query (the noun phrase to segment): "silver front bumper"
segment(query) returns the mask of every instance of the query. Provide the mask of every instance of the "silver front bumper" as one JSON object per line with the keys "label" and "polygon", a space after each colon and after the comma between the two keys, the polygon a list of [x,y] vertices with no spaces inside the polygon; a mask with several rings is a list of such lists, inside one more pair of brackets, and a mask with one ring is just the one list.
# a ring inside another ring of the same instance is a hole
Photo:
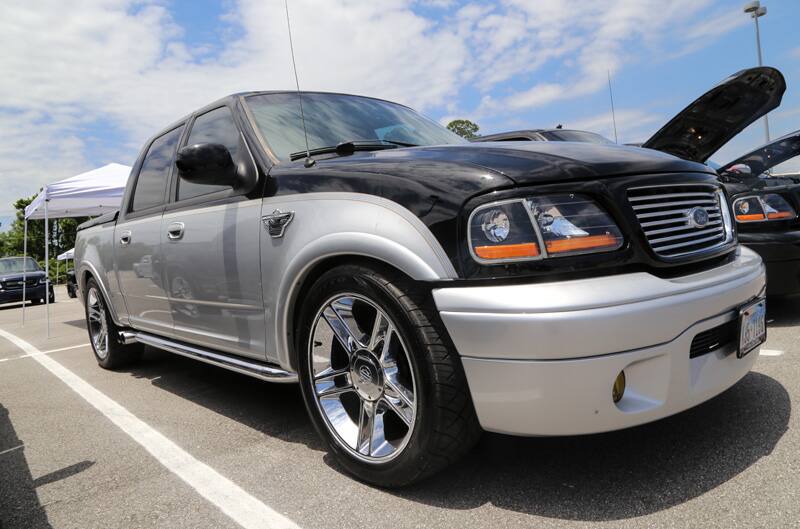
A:
{"label": "silver front bumper", "polygon": [[[703,402],[734,384],[749,371],[759,352],[755,351],[743,359],[719,350],[690,360],[690,344],[695,335],[735,318],[734,310],[763,291],[765,283],[764,267],[757,254],[741,247],[734,262],[705,272],[667,280],[645,273],[639,273],[551,283],[463,288],[434,289],[434,298],[444,323],[462,359],[479,420],[486,430],[525,435],[554,435],[591,433],[628,427],[668,416]],[[621,402],[614,404],[610,389],[618,373],[624,368],[628,387]]]}

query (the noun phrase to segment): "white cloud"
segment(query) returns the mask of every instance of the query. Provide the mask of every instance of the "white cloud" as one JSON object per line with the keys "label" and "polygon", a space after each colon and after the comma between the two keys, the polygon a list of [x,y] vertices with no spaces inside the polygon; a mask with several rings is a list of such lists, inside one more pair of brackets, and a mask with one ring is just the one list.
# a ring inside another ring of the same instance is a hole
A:
{"label": "white cloud", "polygon": [[[620,143],[641,142],[649,137],[666,122],[663,116],[638,109],[617,109],[615,113],[617,133]],[[598,133],[610,139],[614,139],[614,131],[612,115],[609,111],[607,112],[578,119],[574,121],[564,123],[565,128],[586,130]]]}
{"label": "white cloud", "polygon": [[[189,45],[165,4],[148,0],[29,0],[4,6],[0,26],[0,133],[0,207],[48,182],[111,160],[129,164],[145,137],[190,111],[228,93],[245,90],[294,88],[282,0],[240,0],[226,5],[222,45]],[[665,31],[681,31],[712,0],[535,0],[505,0],[499,3],[458,5],[451,0],[292,0],[290,4],[299,77],[303,88],[361,93],[398,101],[422,110],[441,109],[452,115],[513,123],[521,111],[589,94],[605,87],[607,71],[625,67],[641,49],[656,49]],[[122,143],[97,157],[98,147],[84,129],[99,120],[120,133]],[[466,89],[475,90],[481,105],[467,110],[457,103],[459,94]],[[684,42],[701,42],[709,26],[690,26]],[[436,22],[414,12],[418,7],[438,9],[442,18]],[[513,79],[515,87],[524,79],[529,86],[515,91],[502,86]],[[546,78],[539,73],[553,63],[561,66]]]}

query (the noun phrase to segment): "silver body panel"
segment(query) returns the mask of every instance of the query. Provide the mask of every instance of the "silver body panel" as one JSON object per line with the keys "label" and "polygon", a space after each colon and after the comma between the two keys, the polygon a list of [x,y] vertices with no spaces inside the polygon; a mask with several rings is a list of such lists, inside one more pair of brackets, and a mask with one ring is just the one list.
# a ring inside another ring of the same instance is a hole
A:
{"label": "silver body panel", "polygon": [[[121,223],[115,231],[131,230],[131,243],[121,247],[112,227],[96,226],[79,232],[76,248],[77,279],[82,290],[87,271],[100,279],[103,292],[112,303],[114,321],[140,331],[148,331],[159,336],[275,364],[288,371],[292,371],[290,341],[293,310],[303,281],[315,265],[326,258],[349,255],[381,260],[419,281],[453,280],[458,276],[442,247],[421,220],[397,203],[367,194],[328,192],[276,197],[168,212],[163,215]],[[260,217],[271,215],[276,210],[295,213],[281,237],[271,237]],[[184,223],[182,238],[169,241],[167,231],[174,222]],[[116,264],[120,285],[116,283],[113,255],[118,260]]]}
{"label": "silver body panel", "polygon": [[[172,332],[173,322],[172,312],[166,293],[163,271],[163,260],[161,240],[163,231],[161,213],[141,218],[119,222],[116,227],[113,242],[114,259],[120,291],[124,299],[130,325],[142,330],[168,334]],[[121,237],[129,237],[129,241],[126,245],[120,242]]]}
{"label": "silver body panel", "polygon": [[[162,244],[168,301],[173,319],[172,335],[177,339],[217,350],[264,360],[265,346],[265,323],[261,279],[259,248],[263,237],[260,224],[261,200],[246,200],[238,202],[166,212],[163,217]],[[177,237],[168,235],[169,227],[180,224],[182,233]]]}
{"label": "silver body panel", "polygon": [[261,252],[262,282],[268,333],[267,359],[286,368],[290,367],[290,348],[291,318],[297,298],[302,282],[314,265],[325,258],[346,255],[367,257],[386,262],[416,280],[429,281],[457,278],[456,272],[441,246],[427,227],[412,213],[395,202],[365,194],[325,192],[264,199],[262,210],[266,216],[276,210],[294,211],[294,217],[283,237],[273,238],[263,229]]}
{"label": "silver body panel", "polygon": [[[671,279],[636,273],[560,282],[488,287],[434,289],[434,301],[461,358],[479,421],[485,430],[520,435],[570,435],[602,432],[638,425],[677,413],[705,401],[736,383],[750,370],[758,355],[757,349],[739,359],[729,343],[698,357],[690,357],[691,342],[698,334],[735,319],[741,306],[764,294],[766,278],[760,256],[741,246],[734,262],[704,272]],[[617,375],[624,370],[627,388],[619,403],[613,402],[611,389]]]}

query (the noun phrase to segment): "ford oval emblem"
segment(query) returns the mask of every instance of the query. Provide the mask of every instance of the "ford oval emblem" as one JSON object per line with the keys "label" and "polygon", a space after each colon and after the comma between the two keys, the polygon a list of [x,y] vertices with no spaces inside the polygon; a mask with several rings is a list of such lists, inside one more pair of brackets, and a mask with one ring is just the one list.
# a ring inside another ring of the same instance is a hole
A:
{"label": "ford oval emblem", "polygon": [[707,225],[709,221],[709,215],[707,211],[702,207],[695,207],[688,211],[687,215],[689,222],[690,226],[695,227],[703,227]]}
{"label": "ford oval emblem", "polygon": [[369,367],[365,365],[359,367],[358,371],[360,382],[370,382],[372,379],[372,373]]}

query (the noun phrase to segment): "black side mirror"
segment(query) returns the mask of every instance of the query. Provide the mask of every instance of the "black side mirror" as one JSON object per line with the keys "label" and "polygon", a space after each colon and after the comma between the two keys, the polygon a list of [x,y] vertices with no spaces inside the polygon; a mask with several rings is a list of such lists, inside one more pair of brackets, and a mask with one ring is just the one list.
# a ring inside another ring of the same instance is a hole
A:
{"label": "black side mirror", "polygon": [[177,152],[176,163],[180,178],[198,184],[204,184],[227,185],[236,188],[240,182],[238,177],[237,170],[229,151],[224,145],[216,143],[201,143],[183,147]]}

